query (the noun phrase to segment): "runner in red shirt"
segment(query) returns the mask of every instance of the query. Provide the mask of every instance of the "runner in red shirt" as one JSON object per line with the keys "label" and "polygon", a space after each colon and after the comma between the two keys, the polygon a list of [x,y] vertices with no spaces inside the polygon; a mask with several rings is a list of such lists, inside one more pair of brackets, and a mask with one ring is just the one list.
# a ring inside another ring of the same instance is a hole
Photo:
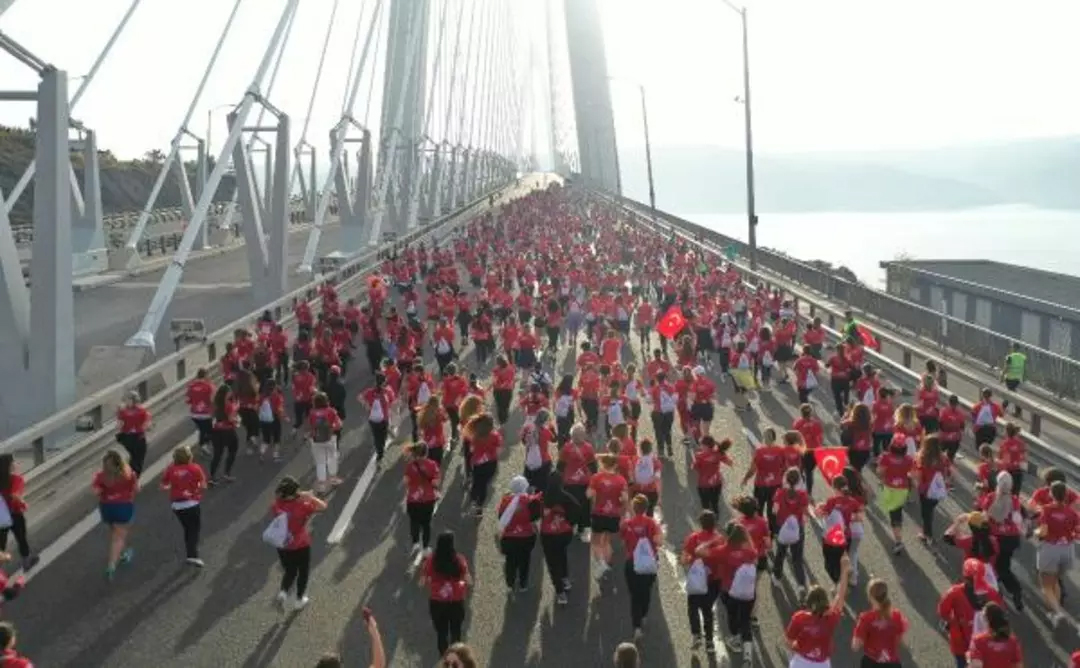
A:
{"label": "runner in red shirt", "polygon": [[465,602],[472,580],[467,562],[464,556],[455,549],[453,532],[445,531],[438,536],[434,552],[425,561],[421,570],[421,584],[427,587],[429,592],[429,610],[436,632],[439,655],[443,656],[452,643],[460,642],[462,635],[462,627],[465,617]]}
{"label": "runner in red shirt", "polygon": [[610,536],[619,531],[619,520],[627,506],[628,483],[625,478],[616,472],[618,461],[617,455],[605,453],[597,456],[599,470],[589,478],[587,497],[592,501],[592,516],[591,520],[592,536],[591,540],[594,575],[598,578],[604,577],[610,570],[613,554]]}
{"label": "runner in red shirt", "polygon": [[504,576],[508,593],[512,594],[515,590],[520,593],[527,592],[530,557],[536,543],[536,528],[534,524],[534,517],[539,514],[540,495],[529,494],[529,482],[525,477],[519,475],[511,479],[508,493],[501,498],[497,510],[501,552],[504,556]]}
{"label": "runner in red shirt", "polygon": [[808,403],[803,403],[800,407],[800,416],[793,424],[792,429],[798,431],[802,436],[805,450],[802,456],[801,468],[808,493],[812,494],[814,482],[814,472],[816,468],[816,460],[813,450],[824,446],[824,429],[820,420],[814,414],[813,407]]}
{"label": "runner in red shirt", "polygon": [[133,518],[135,496],[139,488],[138,477],[118,450],[111,449],[106,452],[102,461],[102,468],[93,475],[92,488],[98,497],[101,520],[108,527],[110,536],[106,576],[110,581],[114,576],[117,565],[129,563],[133,557],[133,550],[126,546],[129,526]]}
{"label": "runner in red shirt", "polygon": [[625,576],[630,595],[631,619],[635,640],[639,640],[643,637],[642,624],[648,614],[653,590],[657,577],[659,561],[659,551],[663,541],[661,529],[657,521],[648,515],[649,501],[643,494],[637,494],[631,501],[632,516],[622,521],[619,531],[628,557],[624,567]]}
{"label": "runner in red shirt", "polygon": [[982,609],[988,629],[973,636],[967,655],[969,664],[981,668],[1017,668],[1023,665],[1022,649],[1018,640],[1011,630],[1006,612],[1000,605],[990,602]]}
{"label": "runner in red shirt", "polygon": [[1003,606],[1003,602],[997,590],[987,582],[987,565],[976,559],[968,559],[963,562],[962,580],[948,589],[939,600],[937,612],[948,630],[951,654],[959,660],[966,660],[967,651],[970,648],[976,614],[982,611],[989,601]]}
{"label": "runner in red shirt", "polygon": [[903,510],[911,484],[911,479],[915,463],[913,458],[907,454],[908,448],[904,441],[894,438],[887,452],[878,459],[875,470],[883,486],[890,495],[896,497],[895,502],[887,509],[894,538],[893,553],[899,553],[903,548],[902,536]]}
{"label": "runner in red shirt", "polygon": [[799,469],[792,467],[785,472],[783,488],[777,489],[772,500],[773,515],[778,528],[776,553],[773,561],[772,580],[774,585],[778,586],[782,583],[784,559],[790,551],[792,566],[800,600],[804,597],[806,589],[806,581],[804,555],[805,527],[805,518],[811,503],[811,498],[806,490],[798,489],[802,478]]}
{"label": "runner in red shirt", "polygon": [[998,450],[998,465],[1001,470],[1009,471],[1013,478],[1013,495],[1019,495],[1025,471],[1027,467],[1026,445],[1021,436],[1021,430],[1015,423],[1010,422],[1005,425],[1005,438],[1001,443]]}
{"label": "runner in red shirt", "polygon": [[863,666],[899,666],[901,661],[900,648],[910,623],[902,612],[893,607],[889,597],[888,587],[885,581],[874,578],[868,585],[868,595],[872,608],[859,614],[854,630],[851,646],[854,651],[863,651]]}
{"label": "runner in red shirt", "polygon": [[275,598],[275,604],[284,610],[294,583],[296,588],[296,598],[291,609],[299,610],[305,607],[309,602],[306,592],[310,570],[312,540],[308,528],[308,523],[313,514],[326,510],[327,504],[310,492],[300,490],[299,483],[290,476],[284,476],[277,485],[274,500],[271,506],[271,516],[275,519],[281,515],[285,514],[288,530],[288,537],[282,546],[277,550],[283,573],[279,591]]}
{"label": "runner in red shirt", "polygon": [[141,404],[137,393],[131,392],[125,402],[118,410],[116,415],[117,423],[117,430],[116,439],[128,453],[130,465],[136,476],[140,475],[144,464],[147,450],[146,431],[151,427],[151,415]]}
{"label": "runner in red shirt", "polygon": [[732,460],[727,454],[733,443],[730,439],[724,439],[718,443],[711,435],[705,435],[702,439],[699,448],[695,454],[691,467],[696,473],[699,499],[703,509],[712,511],[715,515],[719,515],[719,504],[722,497],[723,477],[721,469],[722,465],[733,466]]}
{"label": "runner in red shirt", "polygon": [[201,568],[205,563],[200,559],[198,550],[201,524],[201,498],[207,487],[207,477],[202,467],[195,462],[191,451],[187,446],[182,445],[173,450],[173,462],[163,472],[160,483],[161,488],[168,491],[172,509],[182,528],[186,554],[186,563]]}
{"label": "runner in red shirt", "polygon": [[4,622],[0,624],[0,649],[2,649],[2,653],[0,653],[0,665],[4,668],[33,668],[33,663],[26,657],[19,654],[15,648],[17,638],[15,628],[11,623]]}
{"label": "runner in red shirt", "polygon": [[[751,619],[756,598],[756,568],[758,554],[745,528],[737,524],[729,524],[725,533],[712,540],[698,546],[694,554],[703,560],[709,571],[709,583],[714,583],[725,606],[729,633],[728,646],[731,651],[739,651],[740,641],[743,661],[751,658],[753,643]],[[749,591],[733,591],[737,583]]]}
{"label": "runner in red shirt", "polygon": [[598,469],[594,448],[587,440],[587,429],[582,424],[575,424],[570,430],[570,440],[559,451],[559,460],[563,468],[563,478],[565,489],[578,503],[571,520],[576,527],[579,538],[586,542],[591,542],[590,529],[591,519],[590,504],[587,498],[587,490],[591,477]]}
{"label": "runner in red shirt", "polygon": [[409,459],[404,468],[404,477],[406,488],[406,509],[409,520],[411,543],[409,555],[414,556],[422,551],[425,557],[430,554],[431,524],[435,506],[438,499],[441,480],[439,464],[427,456],[427,447],[422,443],[414,443],[408,448]]}
{"label": "runner in red shirt", "polygon": [[693,369],[693,379],[689,388],[690,398],[691,436],[695,443],[699,441],[702,435],[708,433],[714,416],[714,408],[713,403],[717,386],[706,376],[704,367],[698,366]]}
{"label": "runner in red shirt", "polygon": [[804,609],[796,611],[789,622],[785,633],[788,644],[795,657],[807,662],[828,664],[831,659],[836,628],[843,615],[844,602],[848,587],[848,577],[851,567],[850,560],[846,554],[841,559],[841,574],[833,600],[830,602],[825,589],[816,585],[808,591]]}
{"label": "runner in red shirt", "polygon": [[472,417],[466,425],[462,436],[469,441],[469,455],[472,472],[471,487],[471,498],[476,518],[482,517],[483,509],[488,497],[489,488],[497,473],[498,459],[503,443],[502,435],[495,428],[495,422],[491,415],[485,412]]}
{"label": "runner in red shirt", "polygon": [[215,390],[215,386],[209,378],[209,371],[205,368],[200,368],[196,373],[196,378],[188,384],[185,398],[191,418],[197,429],[198,435],[198,445],[205,454],[209,454],[212,434],[212,427],[213,397]]}
{"label": "runner in red shirt", "polygon": [[1051,612],[1050,619],[1055,626],[1065,618],[1061,605],[1061,585],[1062,575],[1074,565],[1073,544],[1080,536],[1080,513],[1067,503],[1069,491],[1064,482],[1056,481],[1050,485],[1051,502],[1041,507],[1035,534],[1040,540],[1037,556],[1037,566],[1044,596]]}

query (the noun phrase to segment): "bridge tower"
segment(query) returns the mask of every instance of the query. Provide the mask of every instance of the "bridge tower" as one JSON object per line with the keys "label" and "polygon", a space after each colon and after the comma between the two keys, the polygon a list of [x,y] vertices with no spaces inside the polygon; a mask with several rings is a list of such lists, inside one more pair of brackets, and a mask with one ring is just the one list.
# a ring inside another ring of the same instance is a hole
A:
{"label": "bridge tower", "polygon": [[599,10],[596,0],[565,0],[564,8],[580,164],[581,179],[587,185],[612,192],[621,193],[621,180],[604,42]]}

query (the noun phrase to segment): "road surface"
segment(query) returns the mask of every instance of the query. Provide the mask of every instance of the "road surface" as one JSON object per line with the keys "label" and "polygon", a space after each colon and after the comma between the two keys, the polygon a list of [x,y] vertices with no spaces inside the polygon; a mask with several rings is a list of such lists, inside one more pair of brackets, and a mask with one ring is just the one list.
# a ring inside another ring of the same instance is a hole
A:
{"label": "road surface", "polygon": [[[203,571],[183,566],[180,531],[163,493],[151,487],[140,494],[132,541],[137,558],[108,585],[104,580],[105,535],[98,526],[32,579],[24,597],[6,606],[5,615],[20,628],[20,648],[42,666],[115,668],[231,666],[308,667],[324,651],[343,651],[348,665],[366,665],[369,649],[361,611],[367,605],[377,614],[392,667],[431,667],[437,658],[425,593],[410,570],[399,448],[394,448],[380,471],[364,483],[373,451],[359,411],[351,406],[343,448],[343,484],[329,499],[329,509],[312,522],[313,545],[312,604],[300,613],[283,615],[270,606],[281,573],[274,552],[261,541],[275,482],[283,473],[297,476],[306,484],[312,483],[311,457],[303,447],[288,447],[284,464],[263,464],[242,455],[236,468],[237,482],[211,490],[204,501]],[[600,595],[588,576],[588,546],[575,542],[571,547],[570,605],[556,609],[539,550],[534,552],[529,592],[508,598],[503,587],[494,512],[479,522],[467,515],[459,455],[447,458],[443,500],[436,514],[434,531],[453,529],[478,581],[467,606],[466,639],[486,667],[609,665],[612,649],[631,635],[628,599],[621,577],[615,576],[616,592]],[[953,665],[934,612],[939,595],[958,576],[960,560],[954,550],[932,553],[915,541],[917,511],[910,505],[905,530],[909,552],[896,558],[886,550],[891,541],[881,513],[874,509],[861,555],[861,583],[872,574],[889,580],[894,602],[912,621],[903,665],[935,667]],[[646,667],[707,666],[705,655],[692,653],[679,569],[668,558],[663,563],[641,647]],[[761,394],[754,412],[740,415],[732,410],[731,391],[722,385],[712,433],[736,439],[735,464],[725,495],[731,499],[749,462],[744,426],[756,432],[771,424],[787,429],[797,410],[795,393],[788,387]],[[1027,613],[1011,615],[1030,666],[1063,666],[1065,655],[1080,646],[1073,627],[1049,630],[1044,609],[1031,588],[1034,548],[1024,545],[1016,569],[1026,587]],[[686,451],[677,445],[674,460],[664,463],[662,509],[671,558],[692,528],[699,509]],[[759,589],[755,666],[787,666],[781,633],[795,606],[793,582],[775,590],[765,579]],[[501,493],[523,466],[523,452],[516,439],[522,416],[514,412],[494,489]],[[938,533],[951,515],[971,502],[970,458],[964,461],[954,495],[938,513]],[[858,660],[847,647],[853,621],[849,611],[839,629],[833,666],[854,666]],[[331,531],[349,521],[342,513],[353,494],[361,495],[350,526],[338,545],[327,544]],[[817,540],[811,537],[806,551],[811,578],[826,581]],[[861,586],[848,597],[849,610],[864,611],[868,603]],[[350,392],[354,394],[369,381],[365,369],[350,371]],[[820,394],[812,400],[826,416],[829,399]],[[564,370],[573,369],[565,347],[559,353]],[[837,442],[836,428],[830,423],[827,442]],[[472,367],[472,348],[464,350],[465,365]],[[824,488],[819,478],[814,495],[822,501]],[[651,425],[643,419],[642,436],[651,436]],[[94,509],[89,493],[83,514]],[[735,654],[730,665],[747,665]],[[1075,614],[1078,595],[1068,603]]]}

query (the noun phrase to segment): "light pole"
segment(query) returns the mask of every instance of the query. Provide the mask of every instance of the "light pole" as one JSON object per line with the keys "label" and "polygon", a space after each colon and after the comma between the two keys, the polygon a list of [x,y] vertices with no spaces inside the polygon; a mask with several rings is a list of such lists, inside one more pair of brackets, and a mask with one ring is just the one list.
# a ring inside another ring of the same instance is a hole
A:
{"label": "light pole", "polygon": [[236,105],[230,104],[223,104],[212,107],[207,110],[206,148],[206,153],[208,157],[212,155],[212,144],[211,140],[212,136],[212,117],[215,112],[224,109],[228,109],[235,108]]}
{"label": "light pole", "polygon": [[747,21],[746,8],[735,5],[731,0],[723,0],[727,6],[740,15],[741,20],[743,68],[743,93],[741,101],[744,106],[746,168],[747,207],[748,229],[748,242],[750,249],[750,262],[752,271],[757,269],[757,242],[756,229],[758,222],[756,213],[752,127],[751,96]]}
{"label": "light pole", "polygon": [[[650,205],[655,217],[656,207],[656,203],[652,160],[651,153],[651,145],[647,112],[646,91],[644,85],[639,82],[633,82],[638,88],[641,102],[646,158],[646,162]],[[615,81],[621,79],[617,77],[609,76],[609,81]]]}

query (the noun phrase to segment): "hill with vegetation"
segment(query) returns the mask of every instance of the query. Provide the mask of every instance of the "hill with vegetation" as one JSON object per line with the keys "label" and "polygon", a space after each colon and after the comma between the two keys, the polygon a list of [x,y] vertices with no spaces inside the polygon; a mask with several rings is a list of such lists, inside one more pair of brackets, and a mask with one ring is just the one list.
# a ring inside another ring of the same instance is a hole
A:
{"label": "hill with vegetation", "polygon": [[[139,211],[144,207],[166,155],[158,150],[148,151],[142,159],[123,161],[107,150],[98,150],[101,173],[101,184],[103,208],[106,215]],[[29,129],[0,126],[0,193],[7,198],[34,156],[34,133]],[[9,214],[13,226],[32,225],[33,187],[27,187]],[[180,188],[173,176],[167,179],[156,203],[156,208],[180,207]],[[225,176],[217,190],[214,201],[230,201],[236,184],[231,176]],[[81,154],[72,153],[72,162],[81,185],[83,181],[83,163]],[[191,161],[184,164],[190,180],[194,183],[195,163]]]}

